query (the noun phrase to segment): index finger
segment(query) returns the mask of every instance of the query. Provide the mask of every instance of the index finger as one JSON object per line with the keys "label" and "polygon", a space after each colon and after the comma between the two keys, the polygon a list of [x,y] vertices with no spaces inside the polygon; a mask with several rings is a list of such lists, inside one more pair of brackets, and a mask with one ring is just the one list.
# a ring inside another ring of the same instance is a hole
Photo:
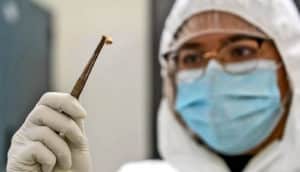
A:
{"label": "index finger", "polygon": [[85,110],[78,101],[78,100],[73,97],[69,94],[65,93],[61,93],[51,92],[52,93],[47,93],[43,95],[38,103],[40,105],[44,105],[49,107],[57,111],[66,113],[67,114],[72,118],[75,119],[79,119],[83,118],[87,116],[87,112]]}

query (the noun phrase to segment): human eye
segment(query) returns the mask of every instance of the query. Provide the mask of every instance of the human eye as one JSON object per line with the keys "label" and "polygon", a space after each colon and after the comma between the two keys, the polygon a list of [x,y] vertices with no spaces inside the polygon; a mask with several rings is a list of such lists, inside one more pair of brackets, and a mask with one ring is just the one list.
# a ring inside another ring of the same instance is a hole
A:
{"label": "human eye", "polygon": [[252,40],[242,40],[244,41],[240,41],[233,43],[222,50],[222,56],[226,62],[237,62],[241,61],[250,60],[254,59],[258,57],[259,46],[257,42],[258,41]]}
{"label": "human eye", "polygon": [[189,50],[181,50],[178,55],[178,60],[177,58],[178,65],[180,69],[192,69],[200,67],[202,67],[205,63],[203,59],[202,52],[203,51],[195,50],[187,49]]}
{"label": "human eye", "polygon": [[254,47],[244,46],[237,46],[239,47],[235,47],[231,49],[230,55],[233,57],[240,57],[238,58],[250,57],[256,55],[256,49],[252,48]]}
{"label": "human eye", "polygon": [[186,65],[190,65],[201,62],[202,59],[200,58],[202,58],[199,54],[195,53],[187,53],[183,55],[182,56],[182,62]]}

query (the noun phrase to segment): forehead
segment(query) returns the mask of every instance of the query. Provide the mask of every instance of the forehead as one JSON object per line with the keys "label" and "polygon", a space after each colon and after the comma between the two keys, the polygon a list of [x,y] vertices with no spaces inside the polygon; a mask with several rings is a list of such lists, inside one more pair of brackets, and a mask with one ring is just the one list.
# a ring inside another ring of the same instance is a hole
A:
{"label": "forehead", "polygon": [[227,13],[229,12],[213,11],[205,11],[207,12],[202,12],[195,15],[186,20],[180,28],[179,28],[175,37],[185,37],[196,33],[200,34],[213,33],[221,33],[219,32],[228,33],[236,33],[248,35],[254,35],[260,37],[268,37],[265,33],[258,28],[242,18],[233,14]]}
{"label": "forehead", "polygon": [[229,40],[237,36],[242,36],[240,35],[233,34],[219,33],[211,33],[207,34],[204,34],[200,36],[194,37],[186,41],[185,43],[207,43],[216,42],[220,42],[224,41]]}
{"label": "forehead", "polygon": [[225,43],[236,42],[246,40],[260,41],[264,39],[263,38],[252,36],[240,34],[233,34],[223,33],[219,33],[215,32],[217,33],[202,34],[204,35],[197,36],[190,39],[186,40],[184,44],[189,43],[197,43],[202,44],[200,43],[210,44],[218,42],[219,43]]}
{"label": "forehead", "polygon": [[226,12],[218,11],[214,10],[210,10],[196,14],[186,20],[179,28],[174,36],[174,40],[169,44],[171,51],[177,50],[180,47],[187,41],[200,36],[209,35],[217,35],[217,37],[222,34],[235,34],[240,35],[251,36],[260,38],[265,39],[269,39],[270,37],[258,28],[240,17],[230,13]]}

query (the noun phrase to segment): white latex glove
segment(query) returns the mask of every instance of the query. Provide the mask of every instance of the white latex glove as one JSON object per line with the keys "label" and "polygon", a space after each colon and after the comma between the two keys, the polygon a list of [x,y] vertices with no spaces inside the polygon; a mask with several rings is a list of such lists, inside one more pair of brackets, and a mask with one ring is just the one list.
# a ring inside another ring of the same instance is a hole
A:
{"label": "white latex glove", "polygon": [[[7,172],[54,172],[62,171],[81,172],[91,172],[91,160],[86,137],[84,130],[83,121],[86,116],[86,112],[79,102],[69,94],[61,93],[48,93],[43,96],[27,118],[22,126],[14,135],[12,141],[8,154]],[[60,136],[59,133],[63,134],[64,137]]]}

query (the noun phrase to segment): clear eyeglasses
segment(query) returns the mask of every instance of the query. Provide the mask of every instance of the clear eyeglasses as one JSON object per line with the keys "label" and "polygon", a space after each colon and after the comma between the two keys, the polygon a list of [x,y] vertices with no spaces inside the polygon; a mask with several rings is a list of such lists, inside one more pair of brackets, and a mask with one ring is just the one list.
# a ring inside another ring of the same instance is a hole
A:
{"label": "clear eyeglasses", "polygon": [[182,46],[176,51],[171,52],[166,55],[167,60],[174,60],[176,67],[177,71],[186,71],[198,69],[203,69],[203,73],[205,73],[205,70],[208,65],[210,60],[215,60],[219,62],[224,70],[225,71],[232,74],[242,74],[250,72],[256,69],[260,60],[266,59],[262,57],[261,46],[264,41],[272,41],[269,39],[265,39],[253,37],[246,37],[242,39],[237,41],[231,41],[225,42],[217,51],[213,52],[206,52],[202,50],[201,46],[193,43],[187,43]]}

